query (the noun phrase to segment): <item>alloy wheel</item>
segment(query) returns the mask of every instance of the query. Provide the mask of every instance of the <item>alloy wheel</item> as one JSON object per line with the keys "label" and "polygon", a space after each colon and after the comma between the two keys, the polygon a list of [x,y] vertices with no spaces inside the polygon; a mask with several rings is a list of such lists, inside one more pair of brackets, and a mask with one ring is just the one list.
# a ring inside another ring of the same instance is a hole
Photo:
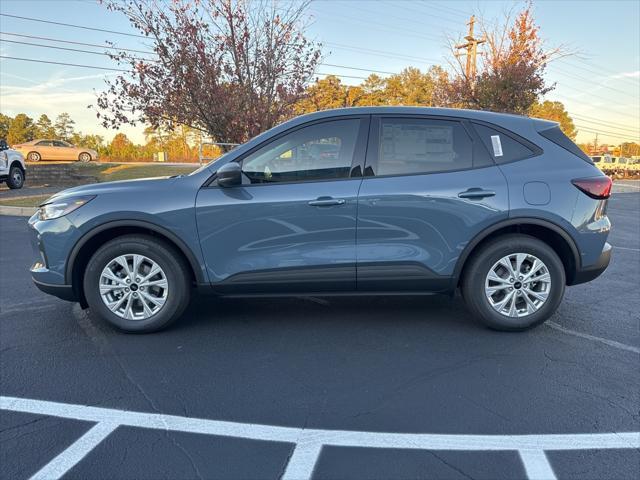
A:
{"label": "alloy wheel", "polygon": [[486,276],[485,285],[485,296],[494,310],[507,317],[525,317],[538,311],[546,302],[551,292],[551,276],[548,268],[543,261],[531,254],[525,253],[514,253],[503,257],[493,265]]}
{"label": "alloy wheel", "polygon": [[156,262],[145,256],[137,254],[125,254],[117,257],[108,262],[102,271],[99,282],[100,295],[104,303],[113,314],[128,320],[145,320],[158,313],[165,304],[169,290],[169,285],[165,272]]}

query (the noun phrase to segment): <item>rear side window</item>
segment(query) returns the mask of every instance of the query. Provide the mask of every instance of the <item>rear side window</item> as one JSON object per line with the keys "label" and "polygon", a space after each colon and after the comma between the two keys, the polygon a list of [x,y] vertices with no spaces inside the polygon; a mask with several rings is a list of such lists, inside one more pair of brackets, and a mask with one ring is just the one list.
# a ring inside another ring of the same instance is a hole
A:
{"label": "rear side window", "polygon": [[401,175],[422,174],[465,169],[471,168],[473,163],[472,146],[471,139],[464,128],[459,122],[453,121],[429,119],[383,118],[380,123],[378,161],[376,175]]}
{"label": "rear side window", "polygon": [[500,164],[524,159],[533,156],[535,152],[530,148],[506,134],[485,125],[474,123],[474,127],[491,156],[493,157],[496,163]]}
{"label": "rear side window", "polygon": [[584,153],[580,148],[563,133],[559,126],[558,126],[545,130],[539,132],[542,136],[573,154],[590,163],[592,163],[591,158]]}

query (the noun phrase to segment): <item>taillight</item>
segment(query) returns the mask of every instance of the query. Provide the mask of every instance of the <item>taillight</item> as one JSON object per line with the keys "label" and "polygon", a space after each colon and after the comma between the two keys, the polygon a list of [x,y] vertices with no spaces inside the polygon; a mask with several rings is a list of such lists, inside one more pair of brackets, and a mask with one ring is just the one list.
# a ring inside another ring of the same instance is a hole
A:
{"label": "taillight", "polygon": [[598,176],[600,177],[595,177],[576,179],[572,180],[572,184],[591,198],[598,199],[607,199],[611,196],[612,180],[607,176]]}

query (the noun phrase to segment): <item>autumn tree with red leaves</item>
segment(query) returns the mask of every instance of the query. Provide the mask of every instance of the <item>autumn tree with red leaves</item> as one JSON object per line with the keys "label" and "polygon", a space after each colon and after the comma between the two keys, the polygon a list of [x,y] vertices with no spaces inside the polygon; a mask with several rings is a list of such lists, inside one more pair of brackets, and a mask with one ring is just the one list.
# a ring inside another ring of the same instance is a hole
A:
{"label": "autumn tree with red leaves", "polygon": [[128,73],[107,81],[108,88],[97,97],[98,116],[105,127],[116,128],[123,124],[145,123],[155,128],[172,128],[181,124],[200,129],[217,141],[240,143],[272,127],[291,114],[293,105],[304,95],[306,85],[313,74],[320,57],[320,47],[305,36],[305,13],[309,2],[281,2],[269,0],[176,0],[161,4],[155,0],[103,0],[108,9],[125,15],[135,29],[148,40],[154,55],[150,56],[124,49],[112,55],[114,60],[127,67]]}

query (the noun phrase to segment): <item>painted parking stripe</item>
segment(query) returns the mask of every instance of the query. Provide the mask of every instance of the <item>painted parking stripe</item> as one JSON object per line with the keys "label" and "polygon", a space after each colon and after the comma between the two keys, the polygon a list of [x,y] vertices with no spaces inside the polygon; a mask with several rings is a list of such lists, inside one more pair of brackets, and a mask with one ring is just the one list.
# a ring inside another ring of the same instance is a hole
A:
{"label": "painted parking stripe", "polygon": [[292,455],[289,460],[285,471],[281,479],[282,480],[289,480],[308,479],[312,478],[313,473],[322,448],[322,444],[312,443],[298,443],[295,447]]}
{"label": "painted parking stripe", "polygon": [[640,432],[576,434],[522,435],[463,435],[395,433],[310,429],[232,422],[130,411],[13,397],[0,396],[0,409],[92,422],[98,424],[36,474],[43,478],[58,478],[85,456],[118,426],[125,426],[203,434],[267,441],[292,443],[295,447],[287,465],[284,479],[310,479],[323,446],[378,448],[467,451],[514,451],[519,452],[528,475],[548,474],[554,472],[546,459],[545,450],[640,449]]}
{"label": "painted parking stripe", "polygon": [[636,251],[636,252],[640,251],[640,248],[622,247],[617,246],[613,246],[614,249],[624,250],[631,251]]}
{"label": "painted parking stripe", "polygon": [[531,480],[556,480],[555,474],[548,460],[544,451],[538,450],[520,450],[519,454],[524,466],[527,477]]}
{"label": "painted parking stripe", "polygon": [[622,350],[640,354],[640,348],[608,339],[569,329],[551,321],[547,321],[546,325],[563,333],[586,339],[607,345],[608,346]]}
{"label": "painted parking stripe", "polygon": [[32,476],[30,480],[46,480],[59,479],[74,466],[80,461],[103,440],[116,429],[118,425],[101,422],[89,429],[85,434],[46,465],[42,469]]}

